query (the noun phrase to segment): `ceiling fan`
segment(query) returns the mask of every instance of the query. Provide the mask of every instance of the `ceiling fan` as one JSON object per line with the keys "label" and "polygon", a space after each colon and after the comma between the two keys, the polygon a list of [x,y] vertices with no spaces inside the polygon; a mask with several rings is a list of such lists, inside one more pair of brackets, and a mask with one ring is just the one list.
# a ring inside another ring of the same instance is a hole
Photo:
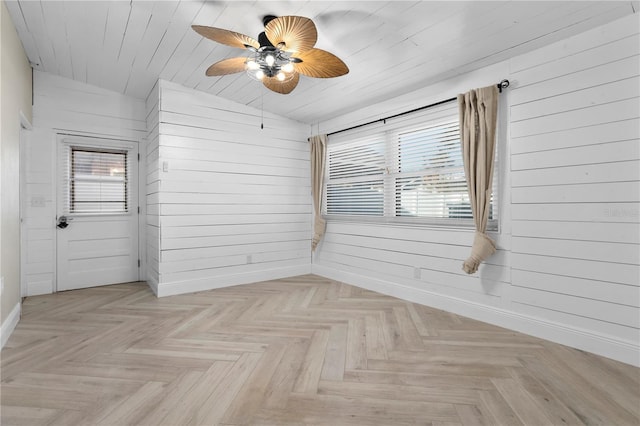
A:
{"label": "ceiling fan", "polygon": [[331,78],[347,74],[349,70],[343,61],[331,53],[314,47],[317,40],[317,31],[312,19],[299,16],[285,16],[279,17],[268,15],[262,19],[266,30],[260,34],[257,40],[243,34],[219,28],[196,25],[192,26],[193,30],[204,37],[228,46],[246,49],[251,52],[248,56],[225,59],[215,63],[206,70],[206,76],[219,76],[246,71],[250,76],[263,82],[264,86],[277,93],[288,94],[298,85],[300,74],[316,78]]}

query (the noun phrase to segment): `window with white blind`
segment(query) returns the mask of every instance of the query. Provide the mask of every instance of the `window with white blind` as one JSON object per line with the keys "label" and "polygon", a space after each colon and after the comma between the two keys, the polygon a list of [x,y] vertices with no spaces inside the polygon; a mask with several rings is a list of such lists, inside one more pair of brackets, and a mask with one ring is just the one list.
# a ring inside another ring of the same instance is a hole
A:
{"label": "window with white blind", "polygon": [[385,154],[385,140],[381,137],[373,137],[340,146],[337,150],[330,145],[327,151],[328,179],[325,190],[326,202],[326,215],[355,215],[382,216],[384,203],[384,174],[386,169]]}
{"label": "window with white blind", "polygon": [[129,193],[130,157],[128,151],[67,145],[63,147],[64,175],[63,187],[64,209],[65,214],[74,214],[125,213],[129,212]]}
{"label": "window with white blind", "polygon": [[[325,187],[324,214],[329,218],[361,218],[391,222],[418,222],[443,225],[472,226],[473,222],[462,158],[457,103],[453,101],[448,103],[389,120],[385,123],[377,123],[330,137],[327,152]],[[492,204],[489,228],[497,228],[496,210]]]}

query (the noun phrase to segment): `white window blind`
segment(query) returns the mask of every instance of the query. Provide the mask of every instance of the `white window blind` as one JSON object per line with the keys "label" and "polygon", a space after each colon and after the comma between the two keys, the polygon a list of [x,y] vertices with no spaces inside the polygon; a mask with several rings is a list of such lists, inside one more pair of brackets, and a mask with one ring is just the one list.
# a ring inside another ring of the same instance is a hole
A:
{"label": "white window blind", "polygon": [[[462,158],[457,102],[448,103],[396,118],[385,123],[374,124],[330,137],[327,153],[327,165],[325,184],[325,213],[328,218],[363,216],[378,217],[385,221],[417,221],[436,224],[469,226],[473,224]],[[492,205],[489,228],[498,226]]]}
{"label": "white window blind", "polygon": [[65,214],[128,213],[130,204],[130,193],[129,182],[131,166],[131,159],[127,150],[97,148],[64,144],[62,148],[62,170],[63,178],[62,182],[63,210]]}
{"label": "white window blind", "polygon": [[382,216],[384,201],[384,175],[386,166],[385,157],[385,139],[379,136],[365,138],[327,151],[327,160],[329,181],[326,185],[325,191],[327,215],[353,215]]}

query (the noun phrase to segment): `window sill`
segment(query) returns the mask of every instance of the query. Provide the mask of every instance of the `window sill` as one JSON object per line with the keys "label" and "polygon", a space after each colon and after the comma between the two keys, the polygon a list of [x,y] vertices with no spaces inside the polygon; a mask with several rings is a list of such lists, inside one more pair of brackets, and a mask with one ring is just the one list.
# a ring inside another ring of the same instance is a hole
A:
{"label": "window sill", "polygon": [[[403,218],[355,216],[342,216],[330,215],[332,216],[323,215],[323,219],[328,223],[336,222],[337,223],[364,224],[374,226],[413,228],[441,230],[464,232],[475,232],[475,225],[472,219],[460,220],[444,219],[440,220],[433,218]],[[495,233],[499,233],[499,229],[498,220],[487,223],[487,232]]]}

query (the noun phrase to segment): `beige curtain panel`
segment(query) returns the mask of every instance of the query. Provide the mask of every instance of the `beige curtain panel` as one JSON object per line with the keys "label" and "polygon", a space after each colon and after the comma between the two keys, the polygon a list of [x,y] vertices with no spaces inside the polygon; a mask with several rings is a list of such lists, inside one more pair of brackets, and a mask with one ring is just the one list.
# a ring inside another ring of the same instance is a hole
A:
{"label": "beige curtain panel", "polygon": [[493,254],[496,250],[495,242],[485,234],[489,213],[494,164],[498,90],[496,85],[473,90],[467,93],[458,95],[463,160],[469,195],[476,230],[470,257],[463,264],[462,269],[469,274],[475,273],[481,263]]}
{"label": "beige curtain panel", "polygon": [[324,178],[326,147],[328,138],[327,135],[317,135],[309,138],[310,143],[311,161],[311,183],[314,208],[314,233],[312,241],[312,252],[315,250],[320,240],[325,233],[326,223],[322,216],[323,183]]}

